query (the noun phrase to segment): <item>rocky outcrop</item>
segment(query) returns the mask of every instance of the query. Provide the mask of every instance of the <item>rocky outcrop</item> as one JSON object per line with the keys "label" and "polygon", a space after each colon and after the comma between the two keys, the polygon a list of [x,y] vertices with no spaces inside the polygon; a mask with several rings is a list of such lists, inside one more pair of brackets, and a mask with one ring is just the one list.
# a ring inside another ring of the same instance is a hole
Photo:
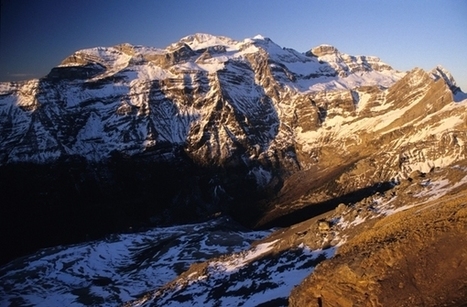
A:
{"label": "rocky outcrop", "polygon": [[337,54],[339,51],[334,46],[328,45],[321,45],[311,49],[307,54],[307,55],[314,56],[318,57],[326,55],[330,55]]}
{"label": "rocky outcrop", "polygon": [[378,57],[372,56],[353,56],[341,53],[336,47],[329,45],[320,45],[305,53],[308,57],[317,57],[319,61],[328,62],[340,77],[346,77],[350,74],[359,72],[378,71],[380,72],[393,70],[392,67],[382,62]]}

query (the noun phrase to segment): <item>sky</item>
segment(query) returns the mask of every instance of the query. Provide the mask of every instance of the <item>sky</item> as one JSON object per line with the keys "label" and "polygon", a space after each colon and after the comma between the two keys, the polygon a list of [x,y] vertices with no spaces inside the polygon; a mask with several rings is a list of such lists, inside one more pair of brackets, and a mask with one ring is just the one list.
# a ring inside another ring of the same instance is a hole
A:
{"label": "sky", "polygon": [[99,46],[110,46],[125,43],[163,48],[185,36],[196,33],[206,33],[225,36],[238,40],[252,37],[258,34],[268,37],[281,46],[304,52],[320,44],[331,44],[344,53],[355,55],[377,56],[396,69],[404,71],[417,67],[428,70],[441,65],[450,71],[461,88],[467,92],[467,0],[288,0],[117,0],[0,0],[0,81],[12,81],[43,77],[65,58],[77,50]]}

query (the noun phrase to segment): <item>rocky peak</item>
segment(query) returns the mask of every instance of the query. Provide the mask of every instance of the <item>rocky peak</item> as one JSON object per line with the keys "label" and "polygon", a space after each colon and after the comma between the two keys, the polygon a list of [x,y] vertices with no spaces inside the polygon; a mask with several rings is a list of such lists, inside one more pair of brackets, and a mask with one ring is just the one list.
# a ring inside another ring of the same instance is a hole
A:
{"label": "rocky peak", "polygon": [[343,78],[347,77],[351,74],[361,72],[368,72],[375,71],[379,72],[390,71],[396,73],[392,67],[380,60],[380,58],[373,56],[354,56],[344,53],[339,52],[339,50],[333,46],[324,44],[311,49],[305,53],[306,56],[318,59],[320,63],[327,63],[336,74]]}
{"label": "rocky peak", "polygon": [[128,43],[124,43],[114,46],[115,49],[122,52],[122,53],[126,54],[130,56],[134,56],[137,53],[136,46],[134,46]]}
{"label": "rocky peak", "polygon": [[451,87],[452,86],[456,86],[456,83],[453,77],[449,71],[442,66],[440,65],[438,65],[429,72],[430,76],[435,80],[437,80],[441,78]]}
{"label": "rocky peak", "polygon": [[467,94],[466,96],[457,85],[455,80],[451,73],[446,69],[440,65],[439,65],[433,69],[429,72],[430,75],[434,80],[443,79],[445,83],[449,86],[450,90],[453,92],[455,100],[458,102],[463,100],[467,98]]}
{"label": "rocky peak", "polygon": [[203,49],[211,47],[220,46],[224,46],[224,47],[236,45],[238,42],[230,38],[222,36],[217,36],[209,34],[203,33],[195,33],[197,34],[187,36],[183,38],[178,41],[190,46],[194,50]]}
{"label": "rocky peak", "polygon": [[308,56],[312,56],[319,57],[326,55],[335,55],[339,53],[338,49],[336,47],[329,45],[325,44],[321,44],[323,45],[320,45],[311,49],[311,50],[306,53]]}

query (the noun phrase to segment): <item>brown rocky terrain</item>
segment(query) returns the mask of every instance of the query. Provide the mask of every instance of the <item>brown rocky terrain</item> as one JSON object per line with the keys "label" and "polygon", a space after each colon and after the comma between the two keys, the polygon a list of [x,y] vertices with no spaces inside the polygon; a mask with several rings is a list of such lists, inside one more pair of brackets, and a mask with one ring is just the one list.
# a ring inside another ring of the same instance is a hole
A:
{"label": "brown rocky terrain", "polygon": [[[448,306],[467,306],[467,194],[465,183],[454,174],[448,174],[449,181],[464,183],[444,195],[430,194],[432,199],[425,199],[421,201],[410,201],[411,195],[419,193],[415,191],[428,178],[418,178],[401,185],[397,194],[405,193],[401,199],[408,209],[380,219],[371,220],[363,224],[359,231],[340,247],[335,257],[320,264],[312,274],[293,290],[289,300],[290,306]],[[441,172],[446,176],[446,171]]]}
{"label": "brown rocky terrain", "polygon": [[[414,171],[407,179],[374,193],[360,194],[352,201],[329,205],[322,213],[311,218],[305,218],[310,212],[302,211],[293,217],[297,222],[291,226],[278,229],[265,239],[255,242],[248,251],[212,258],[205,262],[193,264],[190,268],[165,286],[149,292],[124,306],[157,306],[177,302],[183,306],[205,299],[206,304],[210,305],[214,300],[225,302],[226,298],[235,297],[233,301],[242,306],[287,306],[287,300],[275,298],[273,293],[259,305],[254,298],[258,291],[265,293],[270,289],[279,293],[282,285],[276,276],[294,267],[297,275],[304,274],[298,268],[308,268],[308,276],[302,281],[299,277],[297,285],[288,295],[288,306],[465,306],[467,301],[467,250],[466,246],[467,218],[467,161],[463,160],[452,166],[434,169],[428,173]],[[240,286],[251,279],[255,280],[249,288]],[[237,292],[228,291],[231,288],[240,288]],[[314,252],[307,255],[307,249]]]}

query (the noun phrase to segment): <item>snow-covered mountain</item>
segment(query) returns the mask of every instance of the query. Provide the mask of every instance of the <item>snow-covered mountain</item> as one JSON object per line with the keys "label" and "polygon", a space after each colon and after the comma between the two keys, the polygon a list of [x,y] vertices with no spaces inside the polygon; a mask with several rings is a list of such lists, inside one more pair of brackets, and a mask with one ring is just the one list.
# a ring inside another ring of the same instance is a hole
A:
{"label": "snow-covered mountain", "polygon": [[[1,83],[0,88],[1,142],[0,155],[2,163],[23,162],[48,163],[65,156],[78,155],[90,161],[101,161],[109,158],[113,152],[133,155],[155,151],[170,160],[171,148],[181,147],[192,159],[206,163],[222,164],[240,151],[243,160],[277,160],[281,163],[297,163],[300,167],[310,162],[295,158],[296,149],[309,152],[312,146],[332,134],[343,135],[338,127],[353,122],[357,133],[364,130],[370,133],[386,130],[398,115],[424,99],[430,89],[436,85],[444,99],[427,105],[427,115],[449,105],[454,90],[460,98],[461,93],[450,73],[439,66],[429,73],[418,70],[407,72],[396,71],[376,57],[347,55],[328,45],[321,45],[303,54],[291,49],[282,48],[267,38],[259,36],[241,41],[203,34],[186,37],[164,49],[159,49],[125,44],[107,48],[101,47],[77,51],[66,59],[43,79],[17,83]],[[418,99],[405,100],[404,93]]]}
{"label": "snow-covered mountain", "polygon": [[[278,46],[271,39],[259,36],[239,41],[207,34],[194,34],[163,49],[125,44],[81,50],[71,55],[42,79],[22,82],[0,83],[0,189],[4,202],[0,210],[1,243],[11,247],[12,252],[5,260],[40,247],[82,241],[112,232],[195,221],[226,213],[244,225],[262,228],[317,224],[316,216],[327,214],[328,227],[336,233],[371,217],[361,215],[362,210],[374,212],[372,219],[382,219],[391,204],[399,203],[390,213],[397,213],[404,201],[426,203],[445,184],[454,195],[466,182],[459,173],[447,183],[451,173],[464,171],[467,145],[467,98],[448,71],[440,66],[428,72],[418,68],[405,72],[398,71],[374,56],[354,56],[343,53],[333,46],[321,45],[303,53]],[[109,305],[135,299],[146,300],[155,306],[182,300],[186,293],[209,295],[201,285],[220,290],[209,297],[219,300],[219,293],[228,290],[236,295],[236,302],[254,305],[243,289],[279,289],[288,293],[298,281],[286,274],[276,280],[275,286],[265,286],[253,277],[249,263],[262,255],[266,262],[254,264],[263,268],[306,276],[318,261],[332,256],[342,240],[323,240],[320,230],[307,241],[296,241],[291,237],[255,243],[250,251],[224,257],[217,251],[199,259],[208,262],[170,284],[173,274],[158,283],[135,288],[115,287],[104,292],[114,298]],[[399,197],[397,202],[388,196],[405,183],[430,173],[435,184],[420,182],[418,189],[429,186],[435,193],[417,190],[415,199]],[[78,263],[62,255],[67,249],[46,251],[65,267],[71,265],[73,283],[85,284],[90,273],[76,274],[80,269],[69,263]],[[130,278],[110,265],[96,277],[98,288],[110,280]],[[39,291],[34,285],[22,284],[25,288],[4,288],[4,293],[15,290],[8,300],[14,300]],[[250,276],[251,280],[238,287],[221,285],[224,278],[237,279]],[[38,254],[18,265],[27,270],[33,269],[42,256]],[[300,267],[283,267],[292,254]],[[23,273],[9,266],[7,270],[19,275],[3,275],[11,281]],[[68,251],[92,248],[104,243],[76,246]],[[341,203],[354,209],[347,211],[332,211]],[[121,262],[136,257],[130,253],[119,254]],[[222,250],[229,253],[246,247],[242,242],[238,247]],[[182,264],[177,275],[186,269],[193,259]],[[153,240],[165,241],[164,229]],[[282,294],[276,298],[279,305],[288,299]],[[130,247],[123,237],[114,241]],[[137,291],[150,293],[138,299]],[[241,264],[232,271],[232,261]],[[177,294],[173,289],[189,289]],[[438,171],[449,172],[443,178]],[[247,233],[244,242],[252,242]],[[136,235],[131,240],[144,240]],[[155,259],[162,255],[156,250]]]}
{"label": "snow-covered mountain", "polygon": [[313,92],[350,90],[362,86],[380,85],[387,88],[404,75],[374,57],[355,57],[340,53],[335,47],[322,45],[303,55],[291,49],[283,49],[268,39],[260,36],[242,41],[202,34],[197,34],[182,39],[163,50],[125,44],[113,47],[81,50],[68,57],[45,78],[21,83],[5,83],[1,84],[2,144],[0,153],[3,163],[16,161],[51,162],[64,155],[79,155],[93,161],[105,160],[114,150],[132,155],[168,146],[184,146],[193,157],[211,162],[222,163],[242,146],[251,155],[266,155],[278,149],[277,137],[286,137],[291,144],[294,130],[281,131],[280,126],[290,114],[292,108],[283,106],[285,102],[281,95],[300,94],[308,97]]}

